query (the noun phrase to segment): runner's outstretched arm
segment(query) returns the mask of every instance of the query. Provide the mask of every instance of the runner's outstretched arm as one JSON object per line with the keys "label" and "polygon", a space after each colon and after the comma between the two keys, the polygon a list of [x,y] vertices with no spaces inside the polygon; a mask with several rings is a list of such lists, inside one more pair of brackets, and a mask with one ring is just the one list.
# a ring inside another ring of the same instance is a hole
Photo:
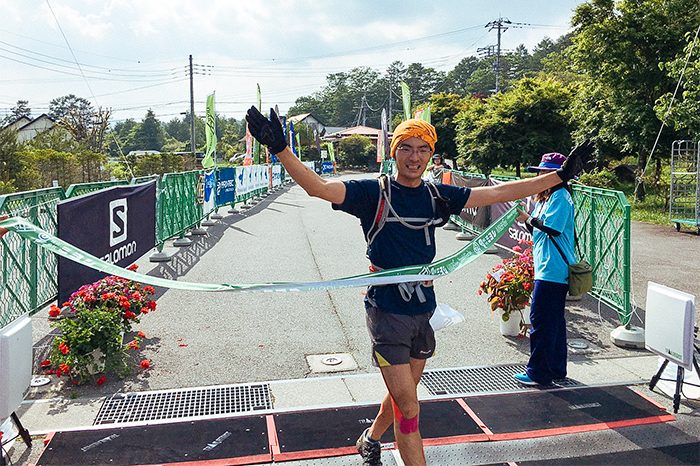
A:
{"label": "runner's outstretched arm", "polygon": [[521,199],[569,181],[582,172],[585,163],[595,149],[592,142],[587,140],[573,149],[561,168],[551,173],[533,178],[508,182],[496,186],[472,188],[471,193],[465,207],[470,208],[477,207]]}
{"label": "runner's outstretched arm", "polygon": [[253,106],[247,112],[246,118],[251,134],[262,144],[266,146],[277,156],[287,172],[309,195],[323,199],[340,205],[345,199],[346,188],[344,183],[338,180],[329,180],[322,178],[312,170],[307,167],[295,156],[287,145],[281,123],[274,109],[270,108],[270,119],[265,117]]}
{"label": "runner's outstretched arm", "polygon": [[[0,227],[0,238],[5,235],[8,231],[7,229],[3,228]],[[0,215],[0,221],[5,220],[8,218],[8,215]]]}

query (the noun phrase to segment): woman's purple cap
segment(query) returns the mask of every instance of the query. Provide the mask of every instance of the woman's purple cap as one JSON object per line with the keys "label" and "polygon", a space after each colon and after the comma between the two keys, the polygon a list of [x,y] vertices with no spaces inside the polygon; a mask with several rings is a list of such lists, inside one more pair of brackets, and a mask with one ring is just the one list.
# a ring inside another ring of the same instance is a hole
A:
{"label": "woman's purple cap", "polygon": [[548,171],[555,170],[559,169],[568,158],[563,154],[554,152],[555,153],[549,153],[543,154],[540,164],[537,166],[530,166],[526,168],[528,172]]}

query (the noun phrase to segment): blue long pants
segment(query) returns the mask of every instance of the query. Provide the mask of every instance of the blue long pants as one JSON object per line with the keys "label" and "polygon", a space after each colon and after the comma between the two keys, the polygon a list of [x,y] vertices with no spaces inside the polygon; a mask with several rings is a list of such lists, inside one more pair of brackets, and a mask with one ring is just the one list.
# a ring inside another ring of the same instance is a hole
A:
{"label": "blue long pants", "polygon": [[530,346],[531,354],[527,367],[527,374],[534,381],[544,385],[551,384],[552,380],[566,377],[567,353],[565,311],[566,296],[568,291],[568,284],[564,284],[541,280],[535,280],[534,288],[531,299],[531,309],[530,318],[532,326],[530,332]]}

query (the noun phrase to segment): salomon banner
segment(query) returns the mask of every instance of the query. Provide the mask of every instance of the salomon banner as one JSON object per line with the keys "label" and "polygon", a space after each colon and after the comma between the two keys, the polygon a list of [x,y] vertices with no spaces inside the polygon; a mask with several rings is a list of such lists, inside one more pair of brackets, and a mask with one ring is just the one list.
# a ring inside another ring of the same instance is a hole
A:
{"label": "salomon banner", "polygon": [[[155,246],[156,186],[155,182],[132,186],[119,186],[63,201],[57,204],[58,224],[58,238],[106,262],[123,267],[129,266]],[[104,277],[104,273],[59,256],[58,261],[58,301],[59,305],[68,300],[69,296],[83,285],[92,283]]]}
{"label": "salomon banner", "polygon": [[[496,242],[500,245],[511,249],[522,241],[532,241],[532,235],[527,229],[524,222],[516,221],[509,227],[508,231]],[[490,212],[491,222],[495,221],[499,218],[513,206],[515,202],[507,202],[505,203],[497,203],[490,206]],[[522,209],[532,212],[535,202],[531,196],[521,201]],[[504,183],[499,180],[489,179],[489,185],[496,185]]]}
{"label": "salomon banner", "polygon": [[218,169],[218,177],[216,193],[216,202],[217,206],[228,205],[235,201],[235,191],[236,185],[235,181],[236,175],[236,168],[232,167],[227,167]]}

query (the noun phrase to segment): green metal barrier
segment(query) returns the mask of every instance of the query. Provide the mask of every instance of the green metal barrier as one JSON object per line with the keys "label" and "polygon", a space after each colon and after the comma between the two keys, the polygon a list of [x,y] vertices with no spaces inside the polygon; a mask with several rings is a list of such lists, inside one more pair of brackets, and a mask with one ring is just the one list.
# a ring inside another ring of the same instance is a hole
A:
{"label": "green metal barrier", "polygon": [[[34,244],[24,241],[17,235],[6,235],[0,241],[2,252],[2,272],[0,276],[0,328],[25,313],[33,313],[40,309],[55,298],[57,293],[57,261],[55,255],[48,253]],[[12,216],[22,216],[52,234],[57,234],[57,213],[56,204],[65,197],[62,188],[58,187],[0,196],[0,213]]]}
{"label": "green metal barrier", "polygon": [[65,198],[71,198],[115,186],[126,185],[130,184],[128,180],[116,180],[112,181],[74,184],[69,186],[65,193]]}
{"label": "green metal barrier", "polygon": [[157,213],[158,217],[156,230],[158,234],[156,241],[160,245],[166,240],[175,236],[184,236],[185,231],[200,222],[202,218],[202,207],[197,198],[197,181],[201,171],[190,171],[181,173],[165,174],[162,179],[157,198],[158,208]]}
{"label": "green metal barrier", "polygon": [[486,179],[486,177],[484,174],[476,173],[464,172],[456,170],[449,170],[453,173],[461,176],[467,178],[471,178]]}
{"label": "green metal barrier", "polygon": [[590,294],[616,310],[623,325],[627,325],[631,318],[631,254],[630,245],[631,227],[630,206],[622,192],[573,184],[576,230],[581,251],[593,267],[594,286]]}

